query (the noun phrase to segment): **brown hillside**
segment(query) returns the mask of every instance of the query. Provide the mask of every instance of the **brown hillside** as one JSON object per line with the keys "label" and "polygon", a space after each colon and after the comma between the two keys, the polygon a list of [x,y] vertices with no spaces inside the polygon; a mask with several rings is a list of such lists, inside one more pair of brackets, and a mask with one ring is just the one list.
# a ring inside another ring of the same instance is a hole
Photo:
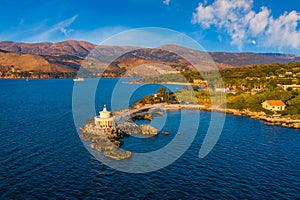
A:
{"label": "brown hillside", "polygon": [[13,65],[16,69],[18,69],[22,71],[33,71],[54,72],[72,72],[73,70],[67,67],[62,66],[50,63],[42,57],[38,55],[23,54],[17,53],[6,53],[0,52],[0,64],[3,66],[9,66]]}
{"label": "brown hillside", "polygon": [[[96,45],[88,42],[82,41],[68,40],[56,43],[45,42],[41,43],[26,43],[5,41],[0,43],[0,52],[6,51],[31,54],[46,55],[56,56],[63,55],[69,55],[84,58],[89,55],[92,50],[96,50],[91,54],[96,54],[97,59],[103,62],[108,62],[118,57],[135,49],[141,49],[137,47]],[[243,52],[239,53],[219,52],[208,52],[208,54],[198,50],[191,49],[176,45],[165,45],[157,48],[176,53],[192,62],[201,58],[210,60],[210,58],[206,56],[209,54],[216,64],[222,68],[237,66],[242,66],[256,64],[287,63],[292,62],[299,62],[300,58],[299,56],[287,54],[269,53],[259,53]]]}

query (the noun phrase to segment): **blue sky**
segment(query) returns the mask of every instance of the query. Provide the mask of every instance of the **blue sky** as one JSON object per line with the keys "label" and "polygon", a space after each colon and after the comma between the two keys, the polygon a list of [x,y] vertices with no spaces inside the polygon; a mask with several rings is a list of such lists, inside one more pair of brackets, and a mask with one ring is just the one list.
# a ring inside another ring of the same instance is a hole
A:
{"label": "blue sky", "polygon": [[0,10],[1,23],[0,30],[0,41],[8,40],[26,42],[40,42],[47,41],[54,42],[72,39],[79,40],[85,40],[97,44],[114,34],[135,28],[152,27],[168,28],[185,34],[199,42],[207,51],[254,52],[272,52],[291,53],[300,55],[300,8],[299,0],[290,0],[286,1],[280,0],[146,0],[88,0],[82,1],[52,0],[46,1],[30,0],[24,1],[2,0]]}

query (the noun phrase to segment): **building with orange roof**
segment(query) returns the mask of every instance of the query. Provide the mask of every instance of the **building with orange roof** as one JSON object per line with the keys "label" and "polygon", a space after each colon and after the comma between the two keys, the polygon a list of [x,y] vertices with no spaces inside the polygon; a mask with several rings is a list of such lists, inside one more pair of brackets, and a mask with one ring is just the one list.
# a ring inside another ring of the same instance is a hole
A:
{"label": "building with orange roof", "polygon": [[281,111],[285,110],[286,105],[280,100],[267,100],[263,102],[262,105],[263,108],[268,110],[275,111]]}

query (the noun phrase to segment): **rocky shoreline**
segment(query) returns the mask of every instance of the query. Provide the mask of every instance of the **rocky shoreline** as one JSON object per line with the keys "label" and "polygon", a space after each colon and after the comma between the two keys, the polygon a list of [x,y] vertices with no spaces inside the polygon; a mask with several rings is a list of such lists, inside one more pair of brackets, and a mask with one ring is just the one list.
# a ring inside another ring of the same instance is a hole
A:
{"label": "rocky shoreline", "polygon": [[231,114],[235,116],[244,116],[249,117],[253,119],[260,120],[269,125],[276,125],[288,128],[300,129],[300,120],[296,120],[288,118],[285,118],[277,116],[270,116],[263,112],[255,112],[248,110],[241,110],[231,109],[217,108],[209,107],[202,105],[185,105],[175,104],[171,104],[169,105],[165,105],[165,109],[168,110],[189,109],[206,110],[204,111],[220,112],[228,114]]}
{"label": "rocky shoreline", "polygon": [[[231,114],[238,116],[246,116],[251,118],[254,119],[263,121],[265,124],[272,125],[277,125],[288,128],[300,129],[300,120],[296,120],[288,118],[284,118],[277,116],[269,116],[267,115],[263,112],[254,112],[247,110],[242,111],[234,110],[235,111]],[[231,111],[229,108],[229,112],[227,108],[227,113],[230,113]]]}
{"label": "rocky shoreline", "polygon": [[265,124],[270,125],[275,125],[284,127],[289,128],[300,129],[300,120],[296,120],[288,118],[284,118],[279,116],[273,115],[275,116],[270,116],[263,112],[255,112],[248,110],[242,110],[230,109],[210,108],[205,108],[201,110],[203,110],[221,112],[234,115],[235,116],[244,116],[249,117],[253,119],[263,121]]}

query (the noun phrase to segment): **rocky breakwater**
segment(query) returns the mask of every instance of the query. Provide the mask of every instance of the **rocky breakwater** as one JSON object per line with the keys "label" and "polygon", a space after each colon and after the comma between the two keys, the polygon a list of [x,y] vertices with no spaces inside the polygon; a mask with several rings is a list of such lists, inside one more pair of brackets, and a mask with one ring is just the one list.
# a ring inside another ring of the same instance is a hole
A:
{"label": "rocky breakwater", "polygon": [[141,110],[137,112],[130,114],[130,119],[135,120],[146,120],[151,121],[154,117],[158,116],[162,116],[163,115],[164,105],[162,104],[157,104],[157,105],[144,110],[141,107]]}

